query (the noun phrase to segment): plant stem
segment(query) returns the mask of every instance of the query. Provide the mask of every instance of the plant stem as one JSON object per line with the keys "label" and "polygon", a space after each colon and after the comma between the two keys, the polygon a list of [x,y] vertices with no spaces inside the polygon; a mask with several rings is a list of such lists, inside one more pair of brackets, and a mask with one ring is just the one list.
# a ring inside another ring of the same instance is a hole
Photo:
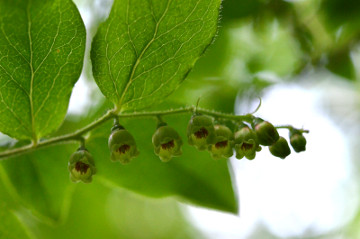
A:
{"label": "plant stem", "polygon": [[[190,106],[190,107],[175,109],[164,111],[140,112],[128,113],[122,114],[117,117],[121,118],[125,118],[144,117],[151,117],[164,116],[168,115],[193,112],[195,111],[195,107],[194,106]],[[250,114],[244,115],[236,115],[218,112],[210,110],[199,108],[197,108],[197,113],[199,113],[207,115],[212,116],[215,118],[222,118],[226,119],[231,120],[245,121],[251,123],[254,117]]]}
{"label": "plant stem", "polygon": [[52,145],[69,142],[76,141],[81,141],[82,139],[82,135],[91,130],[102,124],[108,120],[114,117],[113,110],[110,110],[104,115],[100,118],[91,123],[83,128],[72,133],[56,137],[51,138],[43,141],[41,141],[36,144],[32,144],[17,148],[8,150],[0,153],[0,160],[10,157],[33,151],[37,149]]}
{"label": "plant stem", "polygon": [[301,132],[302,133],[309,133],[309,130],[297,129],[290,125],[283,125],[279,126],[276,126],[277,129],[283,129],[281,128],[290,130],[294,129]]}
{"label": "plant stem", "polygon": [[[98,119],[94,121],[88,125],[72,133],[60,136],[55,137],[41,141],[36,144],[30,144],[25,146],[4,151],[0,153],[0,160],[22,154],[26,153],[42,148],[49,146],[58,144],[71,142],[75,141],[82,142],[83,140],[83,135],[88,132],[101,125],[107,121],[113,118],[125,118],[148,117],[156,117],[176,114],[185,113],[193,113],[195,110],[195,106],[185,107],[186,108],[173,109],[165,111],[141,112],[127,113],[118,115],[116,109],[110,110],[104,115]],[[197,113],[199,113],[211,116],[215,118],[219,118],[226,119],[234,121],[245,121],[251,123],[254,118],[253,114],[241,115],[235,115],[218,112],[205,109],[197,108]]]}

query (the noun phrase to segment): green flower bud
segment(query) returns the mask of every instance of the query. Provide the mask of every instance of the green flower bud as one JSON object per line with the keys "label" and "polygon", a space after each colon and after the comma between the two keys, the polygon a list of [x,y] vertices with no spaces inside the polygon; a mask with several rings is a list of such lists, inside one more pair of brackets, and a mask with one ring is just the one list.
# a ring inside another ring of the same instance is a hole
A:
{"label": "green flower bud", "polygon": [[261,146],[260,148],[258,141],[257,143],[257,138],[255,132],[247,126],[244,126],[244,127],[238,130],[235,134],[235,146],[236,157],[237,159],[241,159],[245,156],[247,159],[251,160],[255,158],[256,152],[257,151],[261,150]]}
{"label": "green flower bud", "polygon": [[291,153],[289,146],[285,138],[281,137],[280,137],[278,141],[276,143],[269,147],[271,154],[277,157],[284,159]]}
{"label": "green flower bud", "polygon": [[213,123],[213,119],[211,117],[202,115],[194,115],[189,122],[187,129],[187,131],[188,143],[193,146],[194,146],[199,150],[204,150],[208,148],[208,146],[214,143],[216,135],[215,136],[215,131]]}
{"label": "green flower bud", "polygon": [[180,156],[182,154],[181,147],[183,143],[179,135],[172,127],[165,125],[158,127],[158,128],[153,135],[152,140],[153,145],[155,154],[158,155],[161,161],[166,162],[170,161],[172,157],[176,156]]}
{"label": "green flower bud", "polygon": [[214,144],[208,146],[209,151],[210,151],[212,156],[214,159],[218,159],[223,158],[221,157],[227,158],[231,157],[233,154],[233,148],[232,150],[233,144],[233,140],[234,140],[232,131],[227,127],[222,125],[215,125],[214,127],[216,136]]}
{"label": "green flower bud", "polygon": [[258,141],[261,145],[268,146],[272,145],[277,142],[278,138],[279,140],[279,135],[276,129],[270,122],[261,120],[262,119],[257,119],[257,122],[255,122],[255,127],[254,127]]}
{"label": "green flower bud", "polygon": [[81,147],[78,150],[71,155],[68,165],[68,169],[70,173],[70,178],[73,182],[77,182],[81,181],[85,183],[90,183],[92,180],[92,176],[97,173],[96,172],[95,164],[93,159],[91,155],[85,148]]}
{"label": "green flower bud", "polygon": [[290,132],[290,143],[293,149],[297,152],[301,152],[306,150],[306,139],[301,132],[292,130]]}
{"label": "green flower bud", "polygon": [[130,162],[134,157],[138,156],[139,152],[137,149],[135,140],[133,137],[127,130],[120,126],[116,126],[118,127],[113,127],[113,129],[108,141],[108,145],[111,152],[111,160],[115,162],[115,161],[119,161],[120,163],[125,164],[130,163]]}

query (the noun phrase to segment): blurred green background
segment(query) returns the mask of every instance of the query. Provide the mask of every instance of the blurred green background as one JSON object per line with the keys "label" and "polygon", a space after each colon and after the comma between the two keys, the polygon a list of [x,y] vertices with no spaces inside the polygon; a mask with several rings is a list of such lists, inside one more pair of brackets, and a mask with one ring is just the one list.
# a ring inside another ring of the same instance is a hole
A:
{"label": "blurred green background", "polygon": [[[109,178],[94,176],[94,183],[67,186],[51,179],[56,177],[68,182],[67,172],[58,170],[65,164],[53,159],[60,156],[65,158],[76,149],[77,145],[42,150],[28,157],[34,162],[28,165],[20,158],[14,163],[4,162],[0,168],[0,194],[3,199],[0,203],[1,228],[17,228],[20,221],[24,228],[8,234],[0,234],[1,238],[117,238],[360,238],[359,177],[359,115],[360,17],[360,2],[353,0],[305,0],[293,1],[271,0],[224,0],[217,38],[179,89],[158,108],[192,105],[201,97],[200,107],[231,113],[248,113],[256,108],[258,97],[262,97],[263,104],[258,114],[276,124],[292,124],[296,127],[309,129],[308,150],[298,155],[292,154],[283,162],[262,151],[253,162],[233,159],[229,160],[233,170],[233,189],[229,188],[230,183],[215,180],[229,177],[220,170],[219,175],[210,175],[213,168],[227,169],[226,161],[208,164],[206,160],[212,160],[206,153],[197,155],[199,162],[193,167],[204,167],[204,172],[193,174],[191,168],[175,165],[174,173],[180,168],[185,172],[189,172],[189,178],[199,178],[205,183],[209,178],[209,188],[198,186],[199,191],[188,193],[195,201],[187,200],[187,190],[169,180],[142,183],[141,177],[152,177],[151,162],[144,165],[137,181],[129,175],[137,173],[131,168],[114,172],[108,165],[100,163],[99,168],[109,174]],[[109,106],[94,83],[87,51],[83,75],[73,91],[67,120],[57,134],[62,134],[84,125],[105,112]],[[98,26],[106,17],[111,5],[111,0],[75,0],[88,30],[88,46]],[[101,158],[104,153],[99,147],[106,148],[106,138],[101,134],[112,126],[107,125],[92,133],[89,145],[94,155]],[[209,209],[200,209],[183,203],[234,212],[234,199],[239,201],[240,209],[238,215],[217,212]],[[37,178],[37,171],[42,170],[41,159],[51,161],[53,168],[42,178]],[[163,197],[172,187],[177,192],[182,192],[180,197]],[[190,151],[179,159],[188,162],[194,152]],[[20,197],[29,198],[33,206],[29,208]],[[186,128],[186,116],[182,124],[178,122],[177,128]],[[4,169],[11,170],[13,179],[3,173]],[[112,180],[116,173],[121,173],[121,181]],[[57,215],[57,220],[52,220],[42,214]],[[231,198],[232,189],[239,194],[238,199]],[[135,132],[137,123],[126,122]],[[20,188],[14,189],[11,180],[17,181]],[[50,201],[61,197],[65,199],[54,204]],[[34,208],[45,213],[34,216]],[[146,126],[150,135],[153,130],[149,122]],[[46,188],[48,195],[34,184]],[[168,119],[175,124],[180,119]],[[7,142],[9,138],[3,137],[1,142]],[[211,188],[212,184],[220,186],[215,189]],[[159,171],[166,178],[166,171]]]}

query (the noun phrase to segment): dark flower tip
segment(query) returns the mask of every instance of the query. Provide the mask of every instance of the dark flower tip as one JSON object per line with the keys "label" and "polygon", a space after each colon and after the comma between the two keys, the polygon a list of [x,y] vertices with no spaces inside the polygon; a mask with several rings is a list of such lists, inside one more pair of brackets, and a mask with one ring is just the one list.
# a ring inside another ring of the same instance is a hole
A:
{"label": "dark flower tip", "polygon": [[162,144],[161,143],[161,148],[164,150],[170,149],[174,147],[175,145],[174,140],[172,140],[166,143]]}
{"label": "dark flower tip", "polygon": [[89,168],[90,167],[89,165],[79,161],[80,162],[76,162],[75,167],[75,169],[76,171],[82,173],[80,174],[85,174]]}
{"label": "dark flower tip", "polygon": [[197,136],[195,137],[199,139],[207,137],[209,133],[208,132],[203,126],[202,128],[194,133],[194,135]]}
{"label": "dark flower tip", "polygon": [[215,144],[215,147],[218,148],[225,148],[228,144],[228,140],[224,140],[226,141],[222,141]]}
{"label": "dark flower tip", "polygon": [[250,150],[252,149],[254,145],[250,143],[246,143],[244,142],[241,146],[241,150],[245,151]]}
{"label": "dark flower tip", "polygon": [[130,148],[130,146],[126,144],[125,144],[121,146],[117,149],[117,153],[118,152],[121,154],[125,154]]}

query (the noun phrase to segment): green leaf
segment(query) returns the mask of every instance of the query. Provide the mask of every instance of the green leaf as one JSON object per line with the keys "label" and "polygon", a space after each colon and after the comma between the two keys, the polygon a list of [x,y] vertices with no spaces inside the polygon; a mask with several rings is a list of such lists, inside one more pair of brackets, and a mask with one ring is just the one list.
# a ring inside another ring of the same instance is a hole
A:
{"label": "green leaf", "polygon": [[138,0],[115,0],[109,17],[105,23],[101,25],[92,43],[91,59],[93,64],[93,74],[98,85],[104,95],[123,111],[137,110],[158,103],[174,91],[187,75],[197,60],[211,43],[217,30],[218,17],[221,0],[152,0],[148,1]]}
{"label": "green leaf", "polygon": [[0,238],[13,239],[18,239],[20,238],[25,239],[30,238],[28,233],[23,226],[19,220],[15,215],[13,211],[9,210],[9,209],[4,202],[0,201]]}
{"label": "green leaf", "polygon": [[54,227],[41,223],[34,224],[31,220],[28,224],[33,228],[36,238],[66,239],[90,239],[119,238],[123,239],[144,238],[202,238],[192,227],[183,214],[181,208],[173,199],[153,200],[137,195],[125,190],[120,190],[106,187],[96,179],[90,184],[78,184],[74,193],[68,219],[65,223]]}
{"label": "green leaf", "polygon": [[326,68],[330,70],[332,72],[342,77],[346,78],[350,80],[356,80],[356,70],[352,59],[351,58],[350,51],[349,49],[345,49],[332,53],[329,54],[328,63],[326,64]]}
{"label": "green leaf", "polygon": [[31,210],[34,215],[50,224],[56,224],[61,222],[65,219],[74,184],[70,182],[67,166],[71,153],[75,151],[77,146],[71,145],[61,145],[39,150],[30,154],[7,160],[0,161],[0,179],[6,182],[7,189],[18,203]]}
{"label": "green leaf", "polygon": [[85,28],[77,9],[71,0],[1,0],[0,5],[0,131],[12,137],[19,139],[31,139],[35,141],[53,131],[61,124],[66,113],[72,88],[80,75],[82,69],[85,46]]}
{"label": "green leaf", "polygon": [[156,127],[156,120],[140,119],[122,120],[121,122],[125,127],[135,138],[140,155],[127,165],[123,165],[116,163],[110,161],[110,154],[107,143],[110,132],[111,122],[93,131],[86,144],[88,149],[94,157],[98,173],[94,176],[94,180],[103,180],[111,185],[123,187],[143,195],[157,198],[162,197],[173,196],[178,198],[183,201],[200,206],[231,212],[237,212],[237,202],[230,175],[231,167],[226,160],[215,161],[210,157],[209,152],[200,152],[187,144],[186,129],[190,115],[184,115],[180,116],[170,116],[165,119],[169,126],[177,130],[184,142],[184,146],[182,147],[183,155],[179,157],[173,158],[169,163],[163,163],[155,154],[151,139]]}
{"label": "green leaf", "polygon": [[11,196],[11,192],[7,190],[6,180],[1,176],[2,170],[0,167],[0,238],[7,238],[12,239],[25,238],[23,239],[29,238],[28,232],[19,219],[16,214],[19,210],[16,200]]}

